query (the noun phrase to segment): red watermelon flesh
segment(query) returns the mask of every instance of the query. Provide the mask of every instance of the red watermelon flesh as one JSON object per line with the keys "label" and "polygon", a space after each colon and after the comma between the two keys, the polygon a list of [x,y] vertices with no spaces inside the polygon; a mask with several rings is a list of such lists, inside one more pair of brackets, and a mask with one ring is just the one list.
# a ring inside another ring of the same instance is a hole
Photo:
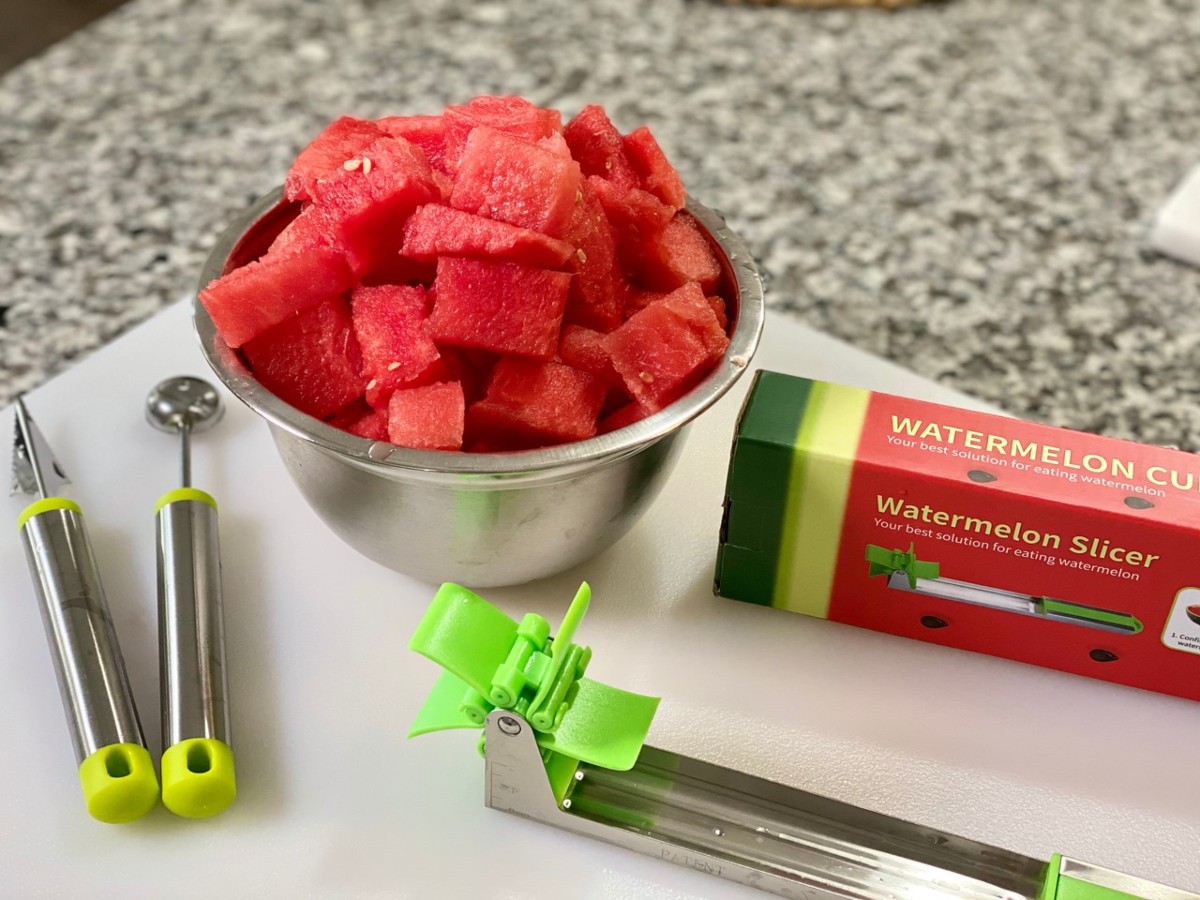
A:
{"label": "red watermelon flesh", "polygon": [[564,238],[577,248],[576,256],[578,265],[576,277],[572,280],[568,297],[566,319],[605,332],[610,331],[623,321],[622,312],[628,291],[627,283],[617,267],[615,239],[609,222],[589,181],[585,180],[581,188],[580,201],[576,206]]}
{"label": "red watermelon flesh", "polygon": [[437,380],[457,381],[461,384],[466,402],[469,404],[483,398],[494,367],[499,358],[497,354],[482,350],[444,345],[439,345],[439,350],[445,374]]}
{"label": "red watermelon flesh", "polygon": [[472,405],[467,413],[468,433],[472,439],[486,441],[493,445],[514,448],[585,439],[595,434],[597,419],[606,394],[605,386],[599,379],[560,363],[504,357],[496,364],[485,399]]}
{"label": "red watermelon flesh", "polygon": [[465,404],[461,386],[456,382],[443,382],[414,388],[399,390],[392,394],[388,407],[388,440],[397,445],[415,449],[438,450],[460,450],[463,443]]}
{"label": "red watermelon flesh", "polygon": [[611,358],[603,344],[604,334],[581,326],[567,324],[563,326],[559,348],[559,357],[564,364],[599,378],[608,385],[624,389],[624,382],[613,366]]}
{"label": "red watermelon flesh", "polygon": [[674,211],[651,194],[640,189],[624,187],[598,177],[592,176],[587,179],[588,184],[593,188],[616,237],[618,255],[626,266],[636,272],[649,248],[656,246],[667,226],[674,215]]}
{"label": "red watermelon flesh", "polygon": [[353,281],[353,276],[341,253],[322,239],[317,232],[306,233],[310,220],[307,209],[280,236],[266,255],[219,278],[200,291],[199,297],[223,340],[232,348],[237,348],[282,322],[349,288]]}
{"label": "red watermelon flesh", "polygon": [[319,420],[328,417],[363,395],[364,387],[360,371],[361,356],[352,331],[349,307],[343,297],[331,297],[311,308],[284,321],[246,343],[242,350],[256,378],[265,388],[296,408]]}
{"label": "red watermelon flesh", "polygon": [[658,290],[671,291],[689,282],[697,282],[705,292],[713,292],[721,275],[720,265],[710,246],[689,215],[677,214],[667,225],[657,243],[646,247],[639,264],[638,276],[645,285]]}
{"label": "red watermelon flesh", "polygon": [[386,410],[375,410],[361,398],[352,402],[333,416],[327,424],[365,439],[376,441],[388,441],[387,426],[388,422]]}
{"label": "red watermelon flesh", "polygon": [[319,213],[325,220],[334,242],[342,248],[355,276],[361,278],[399,250],[403,236],[403,225],[413,210],[440,197],[429,166],[420,150],[403,139],[384,137],[364,150],[359,166],[319,184],[314,199]]}
{"label": "red watermelon flesh", "polygon": [[581,179],[579,167],[576,162],[508,134],[480,126],[469,134],[450,199],[450,206],[556,237],[563,234],[574,210]]}
{"label": "red watermelon flesh", "polygon": [[364,286],[393,285],[420,285],[427,288],[432,285],[436,274],[436,262],[420,260],[405,256],[398,252],[388,255],[375,267],[361,278],[360,284]]}
{"label": "red watermelon flesh", "polygon": [[427,330],[425,316],[425,291],[422,287],[390,286],[357,287],[350,297],[354,332],[362,352],[362,375],[366,381],[367,402],[374,407],[385,405],[391,392],[401,386],[426,383],[442,370],[434,368],[440,359],[440,354]]}
{"label": "red watermelon flesh", "polygon": [[318,182],[342,173],[344,162],[358,156],[385,133],[373,122],[345,116],[334,121],[297,156],[290,169],[285,182],[285,196],[290,200],[305,200],[313,198]]}
{"label": "red watermelon flesh", "polygon": [[712,306],[697,284],[690,283],[666,295],[658,304],[670,311],[686,324],[695,336],[700,340],[708,355],[710,363],[714,363],[722,357],[729,344],[729,339],[718,319]]}
{"label": "red watermelon flesh", "polygon": [[563,134],[573,156],[579,163],[584,176],[597,176],[628,187],[640,187],[640,181],[625,153],[622,136],[601,107],[594,105],[588,105],[564,127]]}
{"label": "red watermelon flesh", "polygon": [[563,268],[575,255],[575,250],[570,244],[531,230],[437,204],[429,204],[418,209],[407,221],[404,232],[403,254],[417,259],[436,260],[440,255],[508,260],[536,268]]}
{"label": "red watermelon flesh", "polygon": [[666,296],[666,292],[639,290],[631,290],[627,297],[624,307],[624,320],[628,318],[655,302],[659,301]]}
{"label": "red watermelon flesh", "polygon": [[523,98],[512,96],[485,96],[473,98],[465,105],[448,107],[444,114],[446,130],[446,170],[452,174],[457,171],[472,131],[480,126],[509,134],[532,143],[562,130],[561,116],[555,111],[539,108]]}
{"label": "red watermelon flesh", "polygon": [[432,168],[445,174],[446,136],[446,126],[443,116],[417,115],[415,116],[396,116],[381,118],[375,124],[385,133],[394,137],[403,138],[421,149]]}
{"label": "red watermelon flesh", "polygon": [[524,266],[514,263],[443,257],[438,261],[433,312],[429,320],[431,333],[435,340],[458,346],[471,347],[502,353],[548,359],[556,352],[570,278],[569,274]]}
{"label": "red watermelon flesh", "polygon": [[651,193],[674,210],[682,209],[686,200],[686,193],[678,172],[670,163],[648,128],[642,126],[623,139],[623,148],[639,178],[641,188]]}
{"label": "red watermelon flesh", "polygon": [[728,332],[728,319],[725,302],[719,295],[711,295],[706,297],[706,299],[712,309],[720,327],[723,332]]}
{"label": "red watermelon flesh", "polygon": [[711,308],[697,285],[689,284],[637,313],[604,339],[604,347],[609,353],[615,368],[622,377],[630,394],[646,409],[655,411],[674,401],[697,382],[723,354],[729,340],[721,329]]}
{"label": "red watermelon flesh", "polygon": [[606,434],[628,426],[649,416],[652,412],[636,402],[628,402],[606,416],[599,421],[597,430],[598,434]]}

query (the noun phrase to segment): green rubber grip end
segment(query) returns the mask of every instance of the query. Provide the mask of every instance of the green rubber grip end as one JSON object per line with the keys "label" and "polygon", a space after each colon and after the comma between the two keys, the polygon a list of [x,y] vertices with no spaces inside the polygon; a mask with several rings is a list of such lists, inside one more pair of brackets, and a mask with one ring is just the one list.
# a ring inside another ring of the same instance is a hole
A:
{"label": "green rubber grip end", "polygon": [[221,812],[232,803],[237,794],[233,752],[230,747],[221,741],[207,738],[195,738],[181,741],[170,747],[162,754],[162,799],[165,806],[176,815],[187,818],[206,818]]}
{"label": "green rubber grip end", "polygon": [[118,743],[103,747],[89,755],[79,766],[79,775],[88,811],[94,818],[105,823],[118,824],[134,821],[149,812],[158,803],[159,787],[151,756],[145,747],[130,743]]}

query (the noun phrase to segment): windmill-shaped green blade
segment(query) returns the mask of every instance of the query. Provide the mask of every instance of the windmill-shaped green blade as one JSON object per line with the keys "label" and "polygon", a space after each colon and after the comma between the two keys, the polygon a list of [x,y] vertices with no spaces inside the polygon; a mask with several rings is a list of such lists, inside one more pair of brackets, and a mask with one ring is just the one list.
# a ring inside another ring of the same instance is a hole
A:
{"label": "windmill-shaped green blade", "polygon": [[869,577],[880,575],[888,577],[897,572],[903,572],[907,577],[910,587],[915,589],[917,580],[935,579],[939,577],[940,567],[938,563],[918,560],[915,554],[915,544],[911,542],[908,551],[892,550],[877,545],[867,544],[865,557],[869,564]]}
{"label": "windmill-shaped green blade", "polygon": [[639,755],[659,699],[628,692],[580,676],[590,657],[590,651],[570,641],[590,601],[590,588],[584,583],[570,607],[557,637],[550,641],[548,624],[541,617],[529,615],[519,624],[470,590],[448,583],[439,589],[410,643],[410,647],[445,668],[410,730],[410,736],[454,728],[482,727],[488,713],[496,707],[514,710],[529,720],[543,749],[597,766],[622,771],[631,768]]}

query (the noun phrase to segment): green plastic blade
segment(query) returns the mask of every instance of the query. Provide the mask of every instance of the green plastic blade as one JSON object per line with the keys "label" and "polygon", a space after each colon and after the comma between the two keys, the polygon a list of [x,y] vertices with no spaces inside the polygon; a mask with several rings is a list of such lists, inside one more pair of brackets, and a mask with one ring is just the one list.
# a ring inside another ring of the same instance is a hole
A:
{"label": "green plastic blade", "polygon": [[940,567],[939,563],[917,560],[915,552],[915,544],[911,543],[908,551],[892,550],[877,545],[867,544],[865,558],[870,563],[868,573],[869,577],[880,575],[889,576],[897,572],[902,572],[907,576],[910,588],[915,588],[917,580],[930,580],[938,578],[940,574]]}
{"label": "green plastic blade", "polygon": [[491,681],[498,667],[504,663],[516,637],[518,624],[500,610],[469,590],[456,584],[446,583],[439,589],[412,638],[409,647],[456,675],[468,686],[485,696],[489,694]]}
{"label": "green plastic blade", "polygon": [[434,686],[418,714],[408,734],[409,738],[436,731],[463,728],[481,728],[480,724],[470,718],[462,708],[463,699],[469,689],[468,685],[451,671],[443,671]]}
{"label": "green plastic blade", "polygon": [[627,771],[634,765],[640,753],[659,703],[659,698],[627,692],[583,677],[578,683],[578,691],[562,724],[554,734],[539,735],[539,744],[558,753],[596,766],[618,771]]}

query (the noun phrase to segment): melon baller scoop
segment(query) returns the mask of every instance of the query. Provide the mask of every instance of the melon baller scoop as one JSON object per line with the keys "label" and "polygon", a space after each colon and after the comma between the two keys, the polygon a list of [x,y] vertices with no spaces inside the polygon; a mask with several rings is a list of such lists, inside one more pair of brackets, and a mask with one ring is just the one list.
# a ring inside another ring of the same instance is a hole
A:
{"label": "melon baller scoop", "polygon": [[217,391],[202,379],[182,375],[160,382],[148,395],[145,410],[148,422],[156,429],[181,436],[181,486],[164,494],[156,505],[158,609],[162,746],[162,801],[175,814],[193,819],[212,816],[226,808],[236,796],[234,761],[231,749],[216,501],[209,494],[191,486],[191,434],[213,427],[224,412]]}

